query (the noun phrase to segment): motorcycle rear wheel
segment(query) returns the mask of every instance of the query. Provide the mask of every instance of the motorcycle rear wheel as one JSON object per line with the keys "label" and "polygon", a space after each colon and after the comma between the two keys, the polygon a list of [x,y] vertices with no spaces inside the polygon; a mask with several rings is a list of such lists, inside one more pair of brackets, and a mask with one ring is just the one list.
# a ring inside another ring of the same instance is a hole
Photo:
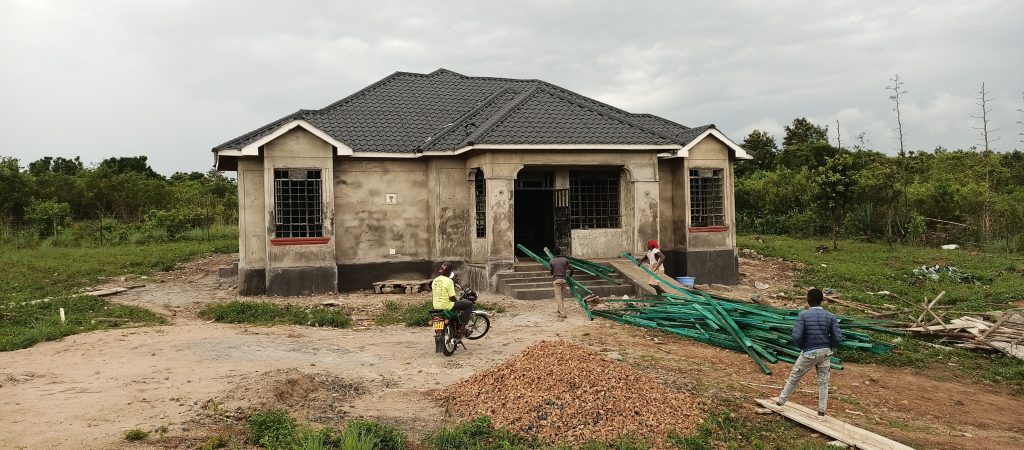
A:
{"label": "motorcycle rear wheel", "polygon": [[442,337],[442,352],[444,356],[451,356],[456,351],[458,343],[457,344],[456,338],[455,331],[450,324],[445,326]]}

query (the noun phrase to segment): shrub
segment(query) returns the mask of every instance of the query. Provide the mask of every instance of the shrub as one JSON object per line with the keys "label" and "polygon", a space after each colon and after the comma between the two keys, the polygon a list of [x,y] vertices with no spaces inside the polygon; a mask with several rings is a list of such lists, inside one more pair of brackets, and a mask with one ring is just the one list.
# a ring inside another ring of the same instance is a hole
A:
{"label": "shrub", "polygon": [[138,428],[134,428],[124,431],[124,438],[129,441],[139,441],[143,440],[147,438],[150,433]]}
{"label": "shrub", "polygon": [[214,450],[227,447],[230,442],[230,438],[224,435],[216,435],[211,437],[205,442],[201,448],[203,450]]}
{"label": "shrub", "polygon": [[231,302],[208,305],[199,312],[200,317],[222,323],[243,323],[263,325],[300,325],[343,328],[350,326],[352,321],[350,316],[344,311],[317,307],[305,308],[293,305],[280,305],[269,302],[241,301],[231,301]]}
{"label": "shrub", "polygon": [[400,429],[392,425],[385,424],[375,420],[356,419],[349,422],[345,429],[344,433],[356,433],[373,439],[376,445],[374,448],[380,450],[404,450],[406,447],[405,443],[406,439],[405,433]]}
{"label": "shrub", "polygon": [[251,442],[259,446],[270,448],[279,448],[287,445],[293,440],[296,429],[296,423],[286,412],[279,410],[270,410],[255,413],[250,416],[247,423]]}

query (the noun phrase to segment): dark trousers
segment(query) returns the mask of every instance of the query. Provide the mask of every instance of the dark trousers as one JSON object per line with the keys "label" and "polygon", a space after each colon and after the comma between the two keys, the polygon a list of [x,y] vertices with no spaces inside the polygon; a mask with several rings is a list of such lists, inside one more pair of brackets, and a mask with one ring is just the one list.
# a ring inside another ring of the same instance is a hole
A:
{"label": "dark trousers", "polygon": [[462,326],[466,326],[470,320],[474,305],[474,303],[468,300],[460,300],[455,301],[452,309],[460,312],[459,319]]}

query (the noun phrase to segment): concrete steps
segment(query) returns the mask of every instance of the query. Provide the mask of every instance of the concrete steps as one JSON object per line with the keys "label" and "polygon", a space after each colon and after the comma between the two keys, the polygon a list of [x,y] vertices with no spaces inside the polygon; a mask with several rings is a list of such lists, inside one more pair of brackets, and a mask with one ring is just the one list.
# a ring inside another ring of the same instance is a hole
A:
{"label": "concrete steps", "polygon": [[[521,300],[545,300],[554,298],[554,289],[549,271],[540,264],[535,262],[523,262],[515,264],[514,271],[497,274],[498,282],[498,291],[511,297]],[[618,273],[612,274],[611,277],[623,284],[616,285],[599,277],[578,272],[574,279],[601,297],[632,295],[636,295],[636,289],[627,278]],[[572,295],[565,291],[568,300]]]}

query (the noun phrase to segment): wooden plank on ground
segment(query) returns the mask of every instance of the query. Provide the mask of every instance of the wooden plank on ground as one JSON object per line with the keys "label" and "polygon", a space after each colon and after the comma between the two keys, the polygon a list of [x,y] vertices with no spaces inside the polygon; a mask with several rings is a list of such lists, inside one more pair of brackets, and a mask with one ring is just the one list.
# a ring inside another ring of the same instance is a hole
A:
{"label": "wooden plank on ground", "polygon": [[777,406],[773,400],[756,399],[759,404],[801,424],[859,449],[870,450],[913,450],[911,447],[847,423],[830,416],[819,418],[816,411],[791,402],[782,407]]}
{"label": "wooden plank on ground", "polygon": [[99,297],[112,295],[128,291],[128,288],[123,288],[119,287],[117,288],[113,288],[97,290],[95,291],[85,292],[84,295],[95,296]]}

